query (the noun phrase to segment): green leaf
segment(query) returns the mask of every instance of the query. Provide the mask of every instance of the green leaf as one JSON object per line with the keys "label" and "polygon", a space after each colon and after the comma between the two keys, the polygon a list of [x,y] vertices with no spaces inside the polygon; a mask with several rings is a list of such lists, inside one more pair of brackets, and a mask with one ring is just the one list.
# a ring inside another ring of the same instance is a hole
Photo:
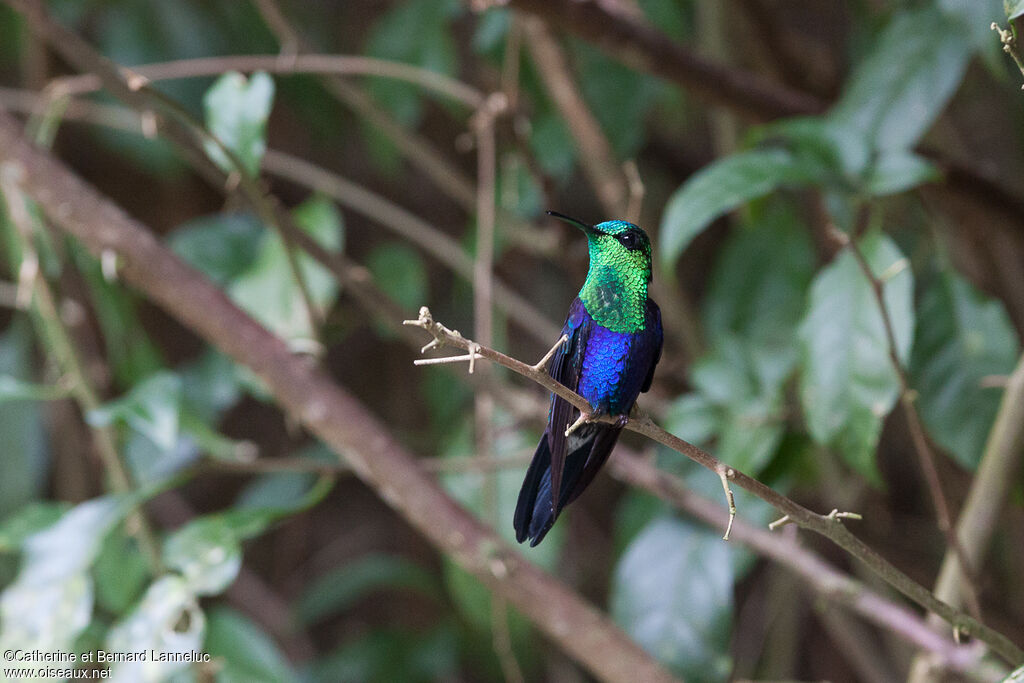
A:
{"label": "green leaf", "polygon": [[971,38],[971,44],[974,50],[980,51],[993,48],[998,45],[998,41],[993,40],[992,23],[1000,20],[1000,0],[938,0],[937,5],[941,11],[955,21],[959,22],[962,28]]}
{"label": "green leaf", "polygon": [[931,282],[921,297],[911,368],[911,382],[920,395],[918,404],[929,433],[963,467],[973,471],[979,462],[1001,398],[1002,390],[983,386],[985,376],[1010,374],[1020,351],[1017,336],[1001,302],[986,297],[955,272],[945,272]]}
{"label": "green leaf", "polygon": [[23,558],[17,577],[0,596],[0,649],[40,650],[46,652],[69,652],[76,639],[89,623],[93,606],[93,585],[88,569],[95,559],[107,534],[127,513],[131,507],[125,499],[109,496],[84,502],[67,511],[58,521],[26,538],[22,544]]}
{"label": "green leaf", "polygon": [[[276,235],[266,235],[255,260],[250,267],[230,284],[229,293],[237,304],[283,339],[309,339],[314,336],[300,289],[293,276],[284,245]],[[338,250],[342,239],[340,217],[333,209],[319,206],[324,200],[314,199],[299,207],[294,214],[299,225],[327,250]],[[314,305],[322,315],[333,303],[338,291],[337,282],[330,272],[306,254],[296,254],[297,262]]]}
{"label": "green leaf", "polygon": [[434,575],[419,565],[400,556],[373,554],[361,558],[331,571],[314,581],[304,592],[296,604],[296,613],[299,621],[307,625],[315,623],[330,615],[349,609],[359,601],[379,591],[390,591],[401,590],[413,592],[436,599],[440,597],[439,586]]}
{"label": "green leaf", "polygon": [[93,568],[96,601],[99,606],[113,614],[121,614],[127,611],[140,596],[150,577],[148,563],[135,543],[122,528],[119,533],[110,533],[105,540]]}
{"label": "green leaf", "polygon": [[960,24],[932,7],[897,14],[882,31],[875,45],[857,66],[840,99],[828,116],[832,122],[858,132],[868,140],[873,149],[884,152],[908,149],[916,144],[945,106],[961,81],[971,51]]}
{"label": "green leaf", "polygon": [[223,213],[196,218],[175,228],[169,240],[171,249],[179,256],[219,285],[224,286],[241,275],[252,266],[262,246],[265,232],[258,220],[249,213]]}
{"label": "green leaf", "polygon": [[703,314],[706,331],[713,346],[721,336],[734,335],[757,347],[785,353],[793,348],[796,325],[802,315],[806,293],[815,270],[815,255],[807,230],[790,210],[772,210],[733,230],[717,257],[711,273],[709,289],[704,301]]}
{"label": "green leaf", "polygon": [[274,94],[274,84],[272,78],[264,72],[256,72],[248,79],[238,72],[229,72],[220,76],[203,98],[207,125],[212,135],[237,157],[243,168],[239,170],[220,146],[210,142],[205,143],[206,150],[211,159],[227,172],[242,170],[252,176],[258,175],[261,161],[266,149],[266,124],[271,110]]}
{"label": "green leaf", "polygon": [[673,264],[694,238],[717,218],[749,201],[766,195],[783,186],[802,186],[817,181],[823,174],[822,165],[815,160],[797,156],[783,149],[767,149],[742,152],[719,160],[690,177],[669,199],[661,225],[661,259],[666,266]]}
{"label": "green leaf", "polygon": [[[0,516],[4,516],[41,496],[50,460],[41,406],[35,403],[17,402],[0,405],[0,441],[4,453],[0,460]],[[24,398],[27,390],[42,389],[26,382],[31,376],[33,364],[32,351],[32,333],[27,318],[17,317],[4,334],[0,335],[0,384],[0,398],[6,386],[8,399],[18,392]]]}
{"label": "green leaf", "polygon": [[264,683],[297,683],[299,678],[273,640],[258,626],[242,614],[226,607],[215,607],[208,613],[204,650],[219,661],[217,676],[218,683],[247,683],[251,681],[260,681]]}
{"label": "green leaf", "polygon": [[691,382],[710,405],[715,416],[715,433],[717,437],[717,456],[731,466],[755,475],[767,465],[784,433],[783,384],[791,371],[795,360],[792,354],[784,360],[778,355],[760,359],[751,347],[732,337],[722,337],[710,354],[697,361],[691,371]]}
{"label": "green leaf", "polygon": [[[800,383],[801,400],[810,433],[817,442],[835,446],[848,464],[874,483],[881,483],[873,455],[884,419],[898,397],[899,387],[897,374],[891,363],[883,320],[870,283],[849,250],[844,250],[834,262],[819,272],[812,285],[808,310],[799,329],[803,370]],[[885,234],[873,233],[859,241],[858,246],[875,276],[884,279],[884,298],[896,340],[898,357],[904,364],[908,358],[913,332],[913,280],[907,263],[896,245]]]}
{"label": "green leaf", "polygon": [[900,193],[925,183],[939,179],[940,175],[934,164],[915,153],[903,150],[898,150],[885,153],[870,166],[863,181],[864,189],[873,196],[885,196]]}
{"label": "green leaf", "polygon": [[426,299],[428,283],[426,269],[422,256],[416,250],[404,244],[395,242],[376,247],[367,258],[367,266],[373,275],[374,282],[386,293],[400,305],[409,310],[416,310]]}
{"label": "green leaf", "polygon": [[164,544],[163,555],[165,566],[180,573],[184,581],[185,588],[194,595],[215,595],[221,593],[233,582],[241,567],[242,553],[236,529],[224,516],[212,515],[191,521],[168,537]]}
{"label": "green leaf", "polygon": [[181,378],[171,372],[158,372],[139,383],[125,396],[92,411],[86,417],[90,424],[100,426],[121,422],[147,437],[162,451],[173,451],[179,439],[179,421],[182,402]]}
{"label": "green leaf", "polygon": [[1024,15],[1024,0],[1004,0],[1004,9],[1009,20],[1014,20]]}
{"label": "green leaf", "polygon": [[645,649],[677,673],[692,681],[726,681],[731,669],[729,645],[731,627],[733,575],[728,546],[718,535],[695,528],[688,523],[669,515],[654,520],[632,541],[615,569],[611,587],[610,610],[615,621]]}
{"label": "green leaf", "polygon": [[[133,683],[139,681],[163,681],[192,666],[185,657],[200,654],[205,628],[205,617],[186,580],[175,574],[166,574],[152,583],[135,609],[112,627],[107,635],[105,651],[121,653],[157,652],[166,656],[164,660],[155,661],[152,656],[140,660],[112,663],[110,679],[119,683]],[[180,655],[182,662],[174,658],[165,655]]]}

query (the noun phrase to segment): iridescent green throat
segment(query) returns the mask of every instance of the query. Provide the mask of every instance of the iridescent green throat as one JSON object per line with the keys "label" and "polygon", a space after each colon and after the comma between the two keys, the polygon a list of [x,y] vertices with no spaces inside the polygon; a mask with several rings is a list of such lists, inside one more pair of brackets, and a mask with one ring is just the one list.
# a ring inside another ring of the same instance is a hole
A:
{"label": "iridescent green throat", "polygon": [[649,272],[621,259],[609,259],[598,253],[601,247],[596,247],[591,240],[591,263],[587,278],[579,294],[588,313],[600,325],[616,332],[629,333],[638,332],[644,328]]}

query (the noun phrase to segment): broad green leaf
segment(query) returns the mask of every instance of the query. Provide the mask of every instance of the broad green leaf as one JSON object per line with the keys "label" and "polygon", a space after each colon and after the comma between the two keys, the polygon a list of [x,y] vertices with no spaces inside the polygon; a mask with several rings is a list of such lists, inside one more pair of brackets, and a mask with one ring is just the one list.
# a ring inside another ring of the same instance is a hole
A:
{"label": "broad green leaf", "polygon": [[[883,420],[898,397],[899,387],[897,374],[891,363],[883,320],[870,283],[850,251],[845,250],[817,275],[812,285],[808,310],[799,328],[803,369],[800,382],[800,395],[808,428],[816,442],[835,446],[848,464],[874,483],[880,483],[874,455]],[[896,340],[898,357],[904,365],[909,355],[914,325],[913,280],[907,263],[896,245],[885,234],[873,233],[857,243],[875,276],[884,279],[884,298]]]}
{"label": "broad green leaf", "polygon": [[780,187],[805,185],[820,180],[824,171],[820,163],[812,159],[797,156],[781,148],[747,151],[720,159],[692,176],[670,197],[662,220],[660,236],[661,261],[667,266],[673,264],[695,237],[717,218],[749,201],[766,195]]}
{"label": "broad green leaf", "polygon": [[117,531],[108,534],[93,566],[96,602],[99,607],[113,614],[124,614],[140,596],[145,588],[150,577],[149,569],[146,559],[138,547],[136,541],[127,535],[126,531],[123,527]]}
{"label": "broad green leaf", "polygon": [[991,24],[1001,19],[999,0],[938,0],[937,5],[941,11],[955,21],[959,22],[962,28],[971,38],[972,47],[978,51],[995,47],[998,43],[994,40]]}
{"label": "broad green leaf", "polygon": [[1024,0],[1004,0],[1004,9],[1008,19],[1013,20],[1018,18],[1024,15]]}
{"label": "broad green leaf", "polygon": [[263,683],[297,683],[299,678],[273,640],[258,626],[242,614],[226,607],[215,607],[208,612],[204,651],[219,661],[217,676],[218,683],[247,683],[251,681],[259,681]]}
{"label": "broad green leaf", "polygon": [[311,583],[296,604],[296,614],[302,624],[313,624],[327,616],[350,608],[359,601],[377,592],[401,590],[410,591],[433,598],[440,598],[438,583],[433,574],[414,562],[400,556],[375,554],[363,557],[331,571]]}
{"label": "broad green leaf", "polygon": [[416,310],[426,299],[428,283],[426,269],[422,256],[414,249],[404,244],[395,242],[376,247],[369,255],[366,262],[376,284],[401,306],[411,311]]}
{"label": "broad green leaf", "polygon": [[708,444],[719,428],[720,418],[717,407],[711,399],[700,393],[689,393],[681,396],[668,405],[664,419],[665,427],[668,431],[694,443],[701,444]]}
{"label": "broad green leaf", "polygon": [[789,210],[774,210],[734,229],[719,253],[711,273],[709,289],[704,301],[703,314],[706,332],[712,344],[723,335],[734,335],[754,346],[784,353],[793,348],[796,325],[802,315],[807,289],[814,273],[815,257],[808,231]]}
{"label": "broad green leaf", "polygon": [[221,76],[207,92],[204,98],[204,107],[207,125],[212,135],[233,153],[242,166],[239,170],[220,146],[208,141],[204,146],[211,159],[227,172],[240,171],[253,176],[258,175],[261,161],[266,149],[266,124],[271,110],[274,94],[274,82],[266,72],[256,72],[248,79],[238,72],[229,72]]}
{"label": "broad green leaf", "polygon": [[89,571],[107,534],[127,513],[131,506],[124,500],[110,496],[86,501],[69,510],[53,524],[27,537],[22,544],[23,554],[20,570],[14,582],[6,588],[0,596],[0,650],[14,649],[66,652],[70,651],[76,639],[89,623],[93,606],[93,585]]}
{"label": "broad green leaf", "polygon": [[883,153],[910,148],[921,138],[952,96],[961,80],[970,54],[970,47],[960,23],[932,7],[897,14],[882,31],[875,45],[855,69],[839,101],[829,114],[831,122],[858,132],[871,142],[871,148]]}
{"label": "broad green leaf", "polygon": [[181,378],[171,372],[159,372],[140,382],[124,397],[108,403],[89,413],[86,417],[90,424],[102,426],[118,422],[123,423],[145,436],[163,451],[173,451],[179,439],[179,421],[182,402]]}
{"label": "broad green leaf", "polygon": [[688,681],[726,681],[731,669],[729,650],[732,610],[733,573],[727,543],[714,533],[696,529],[690,524],[668,514],[651,522],[630,544],[615,569],[611,587],[610,610],[615,621],[646,650]]}
{"label": "broad green leaf", "polygon": [[714,418],[717,457],[730,465],[755,476],[768,463],[784,432],[783,383],[791,372],[795,358],[791,353],[787,358],[777,355],[759,358],[753,348],[732,337],[722,337],[712,352],[696,362],[691,372],[691,380],[698,393],[707,403]]}
{"label": "broad green leaf", "polygon": [[238,536],[232,524],[222,516],[213,515],[193,520],[167,538],[164,544],[163,555],[164,563],[168,568],[181,574],[186,590],[195,595],[215,595],[224,591],[234,580],[241,566],[242,554]]}
{"label": "broad green leaf", "polygon": [[170,236],[169,245],[174,252],[222,287],[241,275],[252,266],[263,244],[265,230],[254,216],[244,213],[224,213],[200,217],[178,226]]}
{"label": "broad green leaf", "polygon": [[[276,235],[266,235],[254,263],[230,284],[229,293],[237,304],[279,336],[288,340],[309,339],[314,336],[301,292],[293,276],[284,245]],[[308,202],[295,211],[296,222],[327,250],[337,250],[341,244],[341,224],[336,212],[319,208]],[[296,259],[314,305],[322,315],[334,301],[338,291],[337,282],[328,271],[306,254],[296,254]],[[309,202],[319,203],[324,200],[314,199]]]}
{"label": "broad green leaf", "polygon": [[904,150],[896,150],[882,155],[870,166],[863,180],[863,185],[866,191],[873,196],[885,196],[900,193],[927,182],[936,181],[941,175],[932,163],[915,153]]}
{"label": "broad green leaf", "polygon": [[983,386],[986,376],[1010,374],[1020,351],[1017,336],[1001,302],[986,297],[957,274],[946,271],[930,283],[921,298],[911,365],[912,384],[919,394],[918,406],[931,436],[961,465],[970,470],[977,468],[1002,395],[1001,389]]}
{"label": "broad green leaf", "polygon": [[27,398],[30,393],[43,388],[29,383],[33,366],[31,329],[25,317],[13,320],[8,330],[0,336],[0,442],[3,452],[0,462],[0,518],[40,496],[49,464],[49,457],[41,405],[29,402],[3,402],[4,393],[9,400],[18,394],[20,398]]}
{"label": "broad green leaf", "polygon": [[167,661],[154,661],[153,656],[112,664],[110,679],[118,683],[137,683],[141,681],[163,681],[191,666],[187,657],[195,657],[200,653],[205,629],[205,616],[184,578],[174,574],[166,574],[151,584],[136,608],[111,628],[107,636],[105,650],[118,653],[153,652],[180,657],[167,657]]}

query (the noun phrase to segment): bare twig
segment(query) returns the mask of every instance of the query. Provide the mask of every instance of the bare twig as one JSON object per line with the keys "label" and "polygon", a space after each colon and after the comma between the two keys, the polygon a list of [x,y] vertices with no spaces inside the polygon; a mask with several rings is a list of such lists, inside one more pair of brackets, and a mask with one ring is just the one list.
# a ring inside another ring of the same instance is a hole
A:
{"label": "bare twig", "polygon": [[[296,157],[268,149],[263,161],[264,169],[270,173],[299,183],[328,195],[343,205],[387,226],[442,262],[463,278],[472,281],[474,274],[474,263],[457,241],[422,219],[385,198],[343,178]],[[524,298],[499,280],[494,280],[492,294],[494,303],[540,341],[545,344],[558,333],[559,328]]]}
{"label": "bare twig", "polygon": [[[629,420],[625,428],[648,437],[684,455],[707,469],[717,473],[720,468],[727,468],[728,480],[772,505],[795,524],[825,536],[859,560],[905,596],[941,617],[960,631],[985,642],[997,653],[1011,663],[1024,658],[1024,652],[1005,636],[938,599],[929,591],[894,566],[843,526],[841,513],[834,511],[828,515],[817,514],[734,468],[730,468],[702,449],[663,430],[648,417],[642,415]],[[428,309],[423,307],[419,319],[406,322],[429,332],[439,343],[474,351],[472,355],[496,362],[530,379],[563,398],[579,410],[586,411],[591,408],[586,400],[542,372],[523,362],[469,340],[433,320]],[[616,421],[611,417],[601,417],[594,420],[611,423]]]}
{"label": "bare twig", "polygon": [[580,154],[583,170],[596,194],[606,215],[612,217],[625,215],[629,193],[625,177],[611,145],[576,85],[563,51],[542,20],[536,17],[527,17],[521,23],[526,35],[526,45],[548,94],[565,120],[566,126],[575,141]]}
{"label": "bare twig", "polygon": [[[880,595],[864,584],[840,572],[816,554],[800,545],[795,538],[764,531],[738,518],[733,525],[732,538],[762,556],[770,559],[798,575],[806,586],[817,595],[847,608],[880,627],[890,631],[916,647],[933,654],[947,667],[956,671],[971,671],[978,665],[982,654],[976,647],[960,645],[939,633],[914,612]],[[610,459],[609,466],[613,476],[628,484],[644,489],[714,528],[720,528],[727,522],[728,514],[721,506],[692,492],[679,478],[654,466],[642,457],[620,447],[615,456]]]}
{"label": "bare twig", "polygon": [[[123,68],[122,74],[136,75],[149,81],[157,81],[220,75],[229,71],[250,72],[261,71],[277,74],[315,74],[377,76],[406,81],[460,103],[472,109],[479,108],[485,96],[473,87],[437,72],[402,63],[362,56],[300,54],[289,60],[282,60],[280,55],[242,55],[181,60]],[[97,91],[105,85],[104,78],[90,73],[66,78],[61,81],[61,88],[69,94],[79,94]],[[17,8],[24,4],[23,0],[4,0]]]}
{"label": "bare twig", "polygon": [[762,120],[800,114],[816,113],[824,110],[825,104],[814,97],[779,84],[768,83],[760,75],[716,64],[690,52],[641,19],[606,2],[575,2],[571,0],[510,0],[510,6],[541,17],[549,24],[572,32],[593,43],[610,55],[637,70],[657,75],[681,84],[709,103],[727,106],[755,119]]}
{"label": "bare twig", "polygon": [[[43,274],[35,273],[22,291],[27,292],[28,300],[36,314],[33,319],[36,324],[37,332],[64,375],[68,378],[68,389],[84,416],[100,407],[102,402],[91,382],[58,309],[54,294]],[[22,184],[22,174],[16,165],[0,163],[0,194],[5,200],[23,255],[23,262],[38,263],[34,242],[37,231]],[[113,491],[126,495],[134,490],[134,485],[118,451],[115,434],[109,426],[90,425],[94,444]],[[158,574],[162,566],[157,542],[140,506],[136,506],[130,516],[127,528],[138,541],[151,573]]]}
{"label": "bare twig", "polygon": [[[956,533],[972,567],[979,568],[983,561],[985,552],[999,523],[999,516],[1007,501],[1011,489],[1020,471],[1024,457],[1024,355],[1008,381],[980,463],[956,526]],[[961,564],[954,550],[948,547],[942,563],[935,589],[936,596],[956,606],[963,595],[961,587],[964,580]],[[930,679],[929,662],[920,657],[915,660],[910,681],[921,683]]]}

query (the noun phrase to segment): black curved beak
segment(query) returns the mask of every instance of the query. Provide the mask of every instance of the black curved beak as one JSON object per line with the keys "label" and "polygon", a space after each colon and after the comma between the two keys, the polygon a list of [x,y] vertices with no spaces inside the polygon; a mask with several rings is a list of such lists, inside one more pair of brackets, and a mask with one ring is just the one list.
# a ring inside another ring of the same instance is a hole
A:
{"label": "black curved beak", "polygon": [[584,231],[587,235],[591,235],[602,234],[595,226],[587,224],[579,220],[555,211],[546,211],[547,215],[557,218],[574,225]]}

